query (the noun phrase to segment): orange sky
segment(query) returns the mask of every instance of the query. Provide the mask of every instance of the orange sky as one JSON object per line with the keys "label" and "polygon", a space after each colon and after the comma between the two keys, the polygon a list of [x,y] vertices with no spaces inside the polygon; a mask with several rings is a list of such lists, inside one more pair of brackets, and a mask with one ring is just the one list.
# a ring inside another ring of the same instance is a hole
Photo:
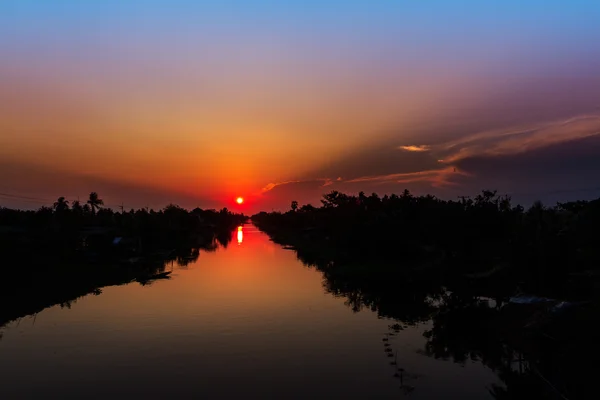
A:
{"label": "orange sky", "polygon": [[[593,38],[600,35],[590,16],[599,10],[574,7],[568,10],[506,7],[498,10],[474,3],[462,14],[440,2],[438,15],[423,6],[347,4],[347,13],[332,12],[338,8],[264,5],[253,9],[202,9],[190,4],[175,10],[153,0],[144,9],[111,1],[98,5],[65,1],[56,9],[43,2],[10,0],[0,5],[0,179],[0,205],[38,207],[62,195],[72,198],[97,191],[111,204],[160,207],[171,201],[187,207],[234,207],[237,195],[246,197],[245,211],[286,207],[292,199],[314,202],[327,190],[400,192],[405,188],[449,195],[468,194],[486,184],[508,192],[522,190],[525,182],[515,185],[479,173],[487,167],[472,158],[505,157],[594,136],[599,132],[600,81],[596,72],[600,62]],[[535,190],[553,190],[550,177],[543,178],[548,185]],[[582,178],[576,185],[589,187],[589,180]],[[582,176],[580,166],[568,173]]]}

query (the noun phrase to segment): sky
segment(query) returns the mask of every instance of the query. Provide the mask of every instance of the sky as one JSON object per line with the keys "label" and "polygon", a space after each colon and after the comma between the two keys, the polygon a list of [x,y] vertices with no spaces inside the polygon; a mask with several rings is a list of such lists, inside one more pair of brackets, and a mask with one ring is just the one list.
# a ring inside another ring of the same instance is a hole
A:
{"label": "sky", "polygon": [[[429,193],[449,199],[493,188],[524,203],[539,199],[547,203],[600,196],[600,2],[592,0],[388,1],[260,1],[114,0],[92,1],[60,0],[4,0],[0,2],[0,206],[36,208],[63,195],[74,201],[96,190],[109,206],[160,208],[171,202],[190,208],[227,208],[247,212],[288,208],[291,200],[316,204],[322,194],[334,190],[351,193],[399,193],[406,188],[417,194]],[[247,200],[241,207],[234,202],[239,195]]]}

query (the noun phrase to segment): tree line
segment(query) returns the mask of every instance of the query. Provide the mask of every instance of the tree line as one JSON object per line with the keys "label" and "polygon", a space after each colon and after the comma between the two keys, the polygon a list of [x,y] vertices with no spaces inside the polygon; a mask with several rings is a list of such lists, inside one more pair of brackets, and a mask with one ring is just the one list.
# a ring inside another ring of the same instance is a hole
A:
{"label": "tree line", "polygon": [[244,222],[248,218],[242,214],[231,213],[226,207],[220,210],[204,210],[199,208],[189,211],[174,204],[170,204],[158,211],[145,208],[116,211],[104,206],[104,202],[97,192],[91,192],[87,201],[70,201],[64,197],[59,197],[50,208],[45,206],[37,210],[21,210],[0,208],[0,249],[4,257],[29,252],[34,248],[38,254],[62,257],[72,256],[81,247],[82,239],[91,232],[104,232],[106,236],[138,237],[146,249],[171,249],[179,247],[199,247],[219,235],[227,235],[236,226]]}
{"label": "tree line", "polygon": [[[600,223],[600,200],[566,202],[547,207],[538,201],[526,208],[493,191],[484,191],[473,197],[462,197],[456,200],[443,200],[430,195],[416,196],[405,190],[401,195],[384,196],[359,194],[355,196],[334,191],[324,195],[319,207],[292,202],[288,212],[258,213],[252,217],[254,223],[276,242],[293,248],[299,260],[322,273],[324,289],[345,302],[354,312],[367,309],[400,322],[393,334],[401,336],[401,326],[430,322],[423,334],[427,342],[420,353],[432,357],[451,360],[461,364],[478,360],[496,372],[505,385],[491,385],[489,394],[494,398],[588,398],[595,392],[594,379],[599,369],[590,367],[589,360],[599,353],[594,338],[598,336],[600,301],[597,279],[600,275],[600,236],[597,231]],[[520,306],[510,302],[511,297],[520,294],[546,296],[541,303]]]}
{"label": "tree line", "polygon": [[307,204],[301,206],[294,200],[288,212],[258,213],[252,217],[254,223],[280,243],[294,246],[305,253],[337,262],[364,260],[377,260],[395,263],[397,270],[427,266],[442,270],[449,276],[470,276],[485,281],[484,277],[493,277],[495,281],[508,283],[511,289],[520,284],[539,292],[558,289],[573,276],[595,270],[600,266],[600,236],[597,232],[600,221],[600,200],[570,202],[547,206],[538,201],[527,209],[495,191],[485,190],[473,197],[462,197],[457,200],[443,200],[431,195],[415,196],[406,190],[401,194],[381,197],[374,193],[368,196],[362,192],[355,196],[334,191],[323,196],[320,208]]}

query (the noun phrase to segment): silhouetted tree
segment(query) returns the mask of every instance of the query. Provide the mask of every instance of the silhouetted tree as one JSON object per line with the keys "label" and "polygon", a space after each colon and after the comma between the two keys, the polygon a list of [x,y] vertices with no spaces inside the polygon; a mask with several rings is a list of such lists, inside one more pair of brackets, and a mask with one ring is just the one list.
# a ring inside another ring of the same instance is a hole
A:
{"label": "silhouetted tree", "polygon": [[431,195],[414,196],[406,189],[400,196],[394,195],[380,197],[376,194],[366,196],[362,191],[356,196],[333,191],[323,195],[320,208],[305,205],[298,208],[296,213],[259,213],[252,218],[255,224],[281,243],[296,247],[307,244],[317,252],[343,254],[350,259],[371,259],[402,260],[404,264],[435,258],[440,268],[453,268],[448,276],[459,276],[492,270],[500,264],[507,265],[503,270],[503,279],[496,281],[508,291],[520,281],[525,283],[524,289],[536,292],[542,290],[556,290],[568,279],[568,274],[596,268],[600,263],[600,236],[596,235],[594,228],[600,221],[600,201],[565,203],[549,209],[536,202],[526,213],[521,205],[512,206],[510,196],[500,196],[497,191],[485,190],[472,198],[463,197],[458,201],[446,201]]}
{"label": "silhouetted tree", "polygon": [[364,205],[366,203],[367,197],[363,191],[360,191],[358,195],[358,198],[361,205]]}
{"label": "silhouetted tree", "polygon": [[66,197],[59,197],[57,201],[55,202],[53,206],[54,210],[58,213],[62,213],[67,210],[69,209],[69,202],[64,198]]}
{"label": "silhouetted tree", "polygon": [[92,213],[92,210],[89,204],[85,203],[82,208],[83,213],[87,215]]}
{"label": "silhouetted tree", "polygon": [[79,215],[83,214],[83,209],[79,200],[75,200],[72,204],[72,211]]}
{"label": "silhouetted tree", "polygon": [[341,192],[335,191],[330,192],[330,193],[323,195],[323,200],[322,198],[321,202],[325,208],[332,208],[338,206],[340,197],[343,194],[339,193]]}
{"label": "silhouetted tree", "polygon": [[104,203],[103,200],[99,198],[98,194],[95,192],[91,192],[89,196],[89,198],[87,202],[91,208],[92,213],[95,217],[96,211],[98,209],[105,204]]}
{"label": "silhouetted tree", "polygon": [[299,211],[304,212],[310,212],[315,210],[316,208],[310,204],[306,204],[302,206],[301,206],[299,210]]}
{"label": "silhouetted tree", "polygon": [[298,208],[298,201],[295,200],[291,202],[291,210],[294,212],[296,212]]}

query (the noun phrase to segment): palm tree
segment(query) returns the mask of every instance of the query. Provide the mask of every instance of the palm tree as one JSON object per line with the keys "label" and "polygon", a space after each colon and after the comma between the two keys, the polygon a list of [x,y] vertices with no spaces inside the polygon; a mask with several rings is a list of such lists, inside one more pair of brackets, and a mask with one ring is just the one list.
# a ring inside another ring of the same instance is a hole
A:
{"label": "palm tree", "polygon": [[72,204],[72,209],[75,213],[80,214],[83,212],[83,209],[79,200],[75,200]]}
{"label": "palm tree", "polygon": [[92,212],[92,215],[95,215],[97,209],[104,205],[104,204],[103,200],[99,198],[98,194],[95,192],[91,192],[89,198],[87,202],[91,208]]}
{"label": "palm tree", "polygon": [[59,197],[53,206],[54,210],[59,213],[63,212],[69,209],[69,202],[64,198],[66,197]]}

